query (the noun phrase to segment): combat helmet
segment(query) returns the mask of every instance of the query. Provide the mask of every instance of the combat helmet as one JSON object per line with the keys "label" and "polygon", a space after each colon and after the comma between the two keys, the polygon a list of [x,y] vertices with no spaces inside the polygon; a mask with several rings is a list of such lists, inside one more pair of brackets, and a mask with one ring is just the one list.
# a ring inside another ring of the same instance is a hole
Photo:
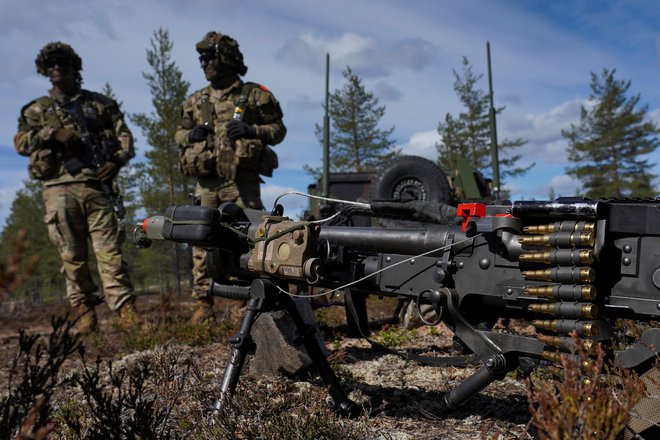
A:
{"label": "combat helmet", "polygon": [[46,60],[51,57],[57,57],[68,58],[72,60],[72,67],[76,72],[80,72],[82,69],[82,61],[78,54],[74,51],[72,47],[67,44],[58,41],[49,43],[41,49],[35,61],[37,72],[47,77],[47,73],[45,65]]}
{"label": "combat helmet", "polygon": [[248,69],[244,64],[243,55],[240,50],[237,41],[230,37],[214,31],[211,31],[204,35],[201,41],[196,44],[196,50],[201,54],[207,52],[213,52],[220,61],[241,76],[245,75]]}

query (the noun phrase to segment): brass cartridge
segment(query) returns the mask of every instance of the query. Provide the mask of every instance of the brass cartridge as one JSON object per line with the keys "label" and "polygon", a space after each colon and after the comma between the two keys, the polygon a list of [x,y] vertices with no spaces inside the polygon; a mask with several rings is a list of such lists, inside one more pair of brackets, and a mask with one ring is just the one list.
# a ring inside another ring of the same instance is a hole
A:
{"label": "brass cartridge", "polygon": [[595,286],[591,285],[558,285],[534,286],[528,286],[524,288],[526,295],[565,300],[579,301],[580,300],[594,300],[597,295],[597,290]]}
{"label": "brass cartridge", "polygon": [[588,265],[594,263],[594,251],[586,249],[551,249],[553,250],[542,252],[531,252],[520,255],[519,260],[525,262],[531,262],[558,265],[571,265],[584,264]]}
{"label": "brass cartridge", "polygon": [[560,231],[560,232],[538,235],[533,235],[523,236],[518,239],[519,243],[525,245],[551,247],[565,248],[584,247],[592,247],[595,242],[594,236],[592,232],[570,232]]}
{"label": "brass cartridge", "polygon": [[558,378],[563,378],[564,374],[563,368],[558,366],[552,365],[550,365],[546,367],[547,371],[555,377]]}
{"label": "brass cartridge", "polygon": [[577,221],[561,221],[550,224],[529,226],[523,227],[523,232],[531,234],[545,234],[562,231],[577,232],[593,232],[595,229],[595,223],[591,222]]}
{"label": "brass cartridge", "polygon": [[[565,351],[570,352],[574,350],[575,346],[575,339],[571,337],[561,336],[552,336],[540,334],[537,334],[537,339],[545,344],[559,349]],[[589,339],[586,339],[581,341],[584,348],[589,352],[591,351],[594,345],[593,341]]]}
{"label": "brass cartridge", "polygon": [[601,327],[598,321],[585,321],[566,319],[562,319],[558,320],[533,320],[532,323],[537,329],[543,329],[552,331],[556,333],[560,333],[567,334],[574,330],[575,330],[579,337],[590,337],[595,335],[600,331]]}
{"label": "brass cartridge", "polygon": [[583,361],[577,356],[569,354],[562,354],[555,352],[544,351],[541,355],[544,359],[560,364],[562,363],[561,357],[563,356],[567,357],[571,359],[575,362],[578,362],[582,370],[586,370],[589,366],[589,361]]}
{"label": "brass cartridge", "polygon": [[582,318],[596,318],[598,314],[598,308],[595,304],[589,303],[580,303],[554,302],[556,303],[532,304],[528,306],[529,310],[536,313],[546,314],[559,317],[568,318],[573,318],[577,319]]}
{"label": "brass cartridge", "polygon": [[595,272],[593,268],[587,267],[557,267],[559,268],[544,269],[540,270],[522,271],[522,275],[526,280],[547,281],[563,283],[592,283],[595,279]]}

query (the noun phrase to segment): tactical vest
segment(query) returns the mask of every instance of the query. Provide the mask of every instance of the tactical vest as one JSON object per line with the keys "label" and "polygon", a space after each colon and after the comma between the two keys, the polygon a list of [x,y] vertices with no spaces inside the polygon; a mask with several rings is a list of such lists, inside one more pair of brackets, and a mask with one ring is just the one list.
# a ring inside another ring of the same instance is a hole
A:
{"label": "tactical vest", "polygon": [[[236,157],[238,172],[245,171],[257,173],[267,177],[271,177],[274,169],[278,167],[278,158],[274,150],[259,139],[239,139],[232,143],[229,139],[214,139],[212,134],[206,141],[195,143],[179,150],[179,159],[180,171],[185,175],[191,177],[205,177],[217,175],[216,166],[219,155],[219,151],[224,142],[231,142]],[[202,95],[200,107],[201,124],[212,124],[216,117],[215,110],[208,95]],[[247,106],[249,94],[260,85],[255,83],[245,82],[241,90],[241,94],[234,105],[242,110],[239,114],[239,118],[247,112],[257,110],[250,108],[242,108],[240,103]]]}
{"label": "tactical vest", "polygon": [[68,173],[74,176],[83,168],[94,165],[91,156],[93,146],[85,143],[94,141],[103,144],[102,151],[104,160],[109,160],[119,147],[112,130],[104,127],[104,122],[97,118],[105,117],[104,113],[90,104],[94,101],[93,95],[82,89],[82,106],[80,101],[76,103],[78,113],[61,105],[49,96],[42,96],[24,107],[24,109],[35,103],[44,110],[38,128],[49,127],[53,129],[66,128],[74,131],[77,134],[64,144],[55,139],[50,140],[46,146],[31,153],[28,164],[28,171],[33,178],[40,180],[49,180]]}

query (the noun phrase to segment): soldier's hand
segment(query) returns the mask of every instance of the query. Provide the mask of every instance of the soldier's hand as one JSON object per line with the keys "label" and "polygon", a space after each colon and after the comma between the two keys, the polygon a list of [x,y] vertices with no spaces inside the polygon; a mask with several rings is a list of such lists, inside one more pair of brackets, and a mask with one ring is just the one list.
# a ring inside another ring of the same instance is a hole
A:
{"label": "soldier's hand", "polygon": [[191,143],[206,141],[209,134],[213,132],[213,130],[210,126],[204,125],[197,125],[190,130],[188,134],[188,141]]}
{"label": "soldier's hand", "polygon": [[253,126],[241,121],[237,120],[232,120],[227,123],[227,133],[229,138],[233,141],[244,138],[256,138],[256,130]]}
{"label": "soldier's hand", "polygon": [[115,162],[107,161],[100,167],[95,171],[99,180],[104,181],[108,180],[113,177],[118,173],[119,167]]}
{"label": "soldier's hand", "polygon": [[228,147],[223,147],[219,149],[216,165],[216,169],[219,175],[224,178],[228,180],[235,180],[236,176],[236,158],[235,153],[233,149]]}

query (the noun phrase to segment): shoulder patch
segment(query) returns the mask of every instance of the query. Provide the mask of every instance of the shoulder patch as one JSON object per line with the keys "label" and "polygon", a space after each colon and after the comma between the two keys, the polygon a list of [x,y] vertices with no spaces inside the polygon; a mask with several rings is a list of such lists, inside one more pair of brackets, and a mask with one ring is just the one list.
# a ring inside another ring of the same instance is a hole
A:
{"label": "shoulder patch", "polygon": [[265,86],[261,84],[259,84],[259,88],[264,91],[267,92],[269,92],[269,89]]}

